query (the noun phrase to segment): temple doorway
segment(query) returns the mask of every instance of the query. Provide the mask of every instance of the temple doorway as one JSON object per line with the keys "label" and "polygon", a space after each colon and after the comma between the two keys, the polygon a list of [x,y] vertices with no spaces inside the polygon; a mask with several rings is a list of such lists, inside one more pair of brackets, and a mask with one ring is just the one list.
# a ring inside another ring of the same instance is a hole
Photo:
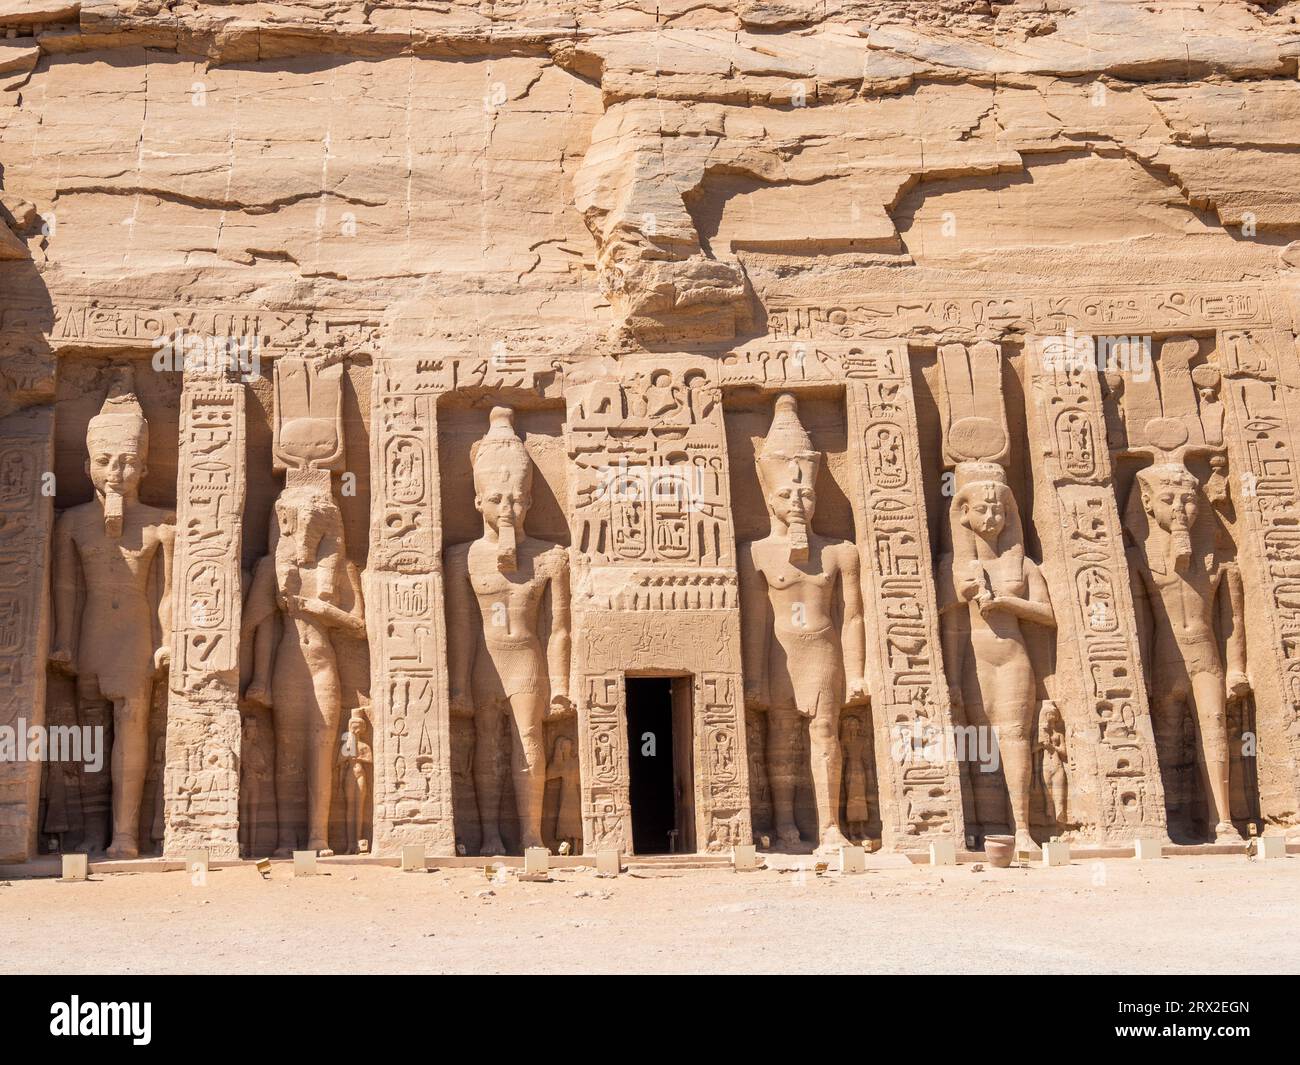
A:
{"label": "temple doorway", "polygon": [[626,695],[633,850],[638,854],[689,853],[695,850],[691,701],[692,686],[690,677],[631,677],[626,677]]}

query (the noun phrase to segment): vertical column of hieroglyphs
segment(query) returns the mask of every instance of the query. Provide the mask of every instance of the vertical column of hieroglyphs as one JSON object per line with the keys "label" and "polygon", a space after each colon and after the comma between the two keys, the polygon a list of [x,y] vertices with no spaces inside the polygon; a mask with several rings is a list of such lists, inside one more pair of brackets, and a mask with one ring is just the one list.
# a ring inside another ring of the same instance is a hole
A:
{"label": "vertical column of hieroglyphs", "polygon": [[627,737],[623,720],[626,702],[622,671],[611,671],[602,674],[584,673],[580,679],[578,715],[583,851],[586,855],[605,848],[630,851],[632,840],[630,809],[630,779]]}
{"label": "vertical column of hieroglyphs", "polygon": [[[26,744],[25,726],[44,725],[47,630],[48,570],[53,501],[50,494],[42,491],[42,476],[52,468],[53,407],[45,405],[15,413],[0,423],[0,727],[14,729],[16,745]],[[25,860],[35,854],[42,763],[18,758],[17,746],[10,756],[0,761],[0,862]]]}
{"label": "vertical column of hieroglyphs", "polygon": [[1028,421],[1034,466],[1035,506],[1045,569],[1056,607],[1058,659],[1055,675],[1081,679],[1081,683],[1060,685],[1056,697],[1074,704],[1063,709],[1066,720],[1087,722],[1089,740],[1072,751],[1080,787],[1071,791],[1081,806],[1085,801],[1084,783],[1097,780],[1100,791],[1091,805],[1097,839],[1131,839],[1144,830],[1164,834],[1165,807],[1141,663],[1131,587],[1109,457],[1098,373],[1092,357],[1070,339],[1035,337],[1026,344],[1031,409]]}
{"label": "vertical column of hieroglyphs", "polygon": [[183,379],[173,597],[173,634],[166,742],[164,851],[175,855],[195,846],[207,847],[214,856],[238,857],[238,773],[241,739],[238,650],[241,612],[241,552],[246,473],[244,386],[219,371],[187,369]]}
{"label": "vertical column of hieroglyphs", "polygon": [[[646,460],[647,445],[633,429],[625,456],[610,455],[611,431],[625,423],[628,401],[618,376],[604,376],[579,384],[566,380],[566,450],[570,460],[569,509],[572,536],[573,682],[577,695],[578,741],[584,854],[603,848],[631,851],[630,774],[623,675],[630,655],[622,654],[613,611],[627,606],[625,590],[601,591],[597,585],[609,582],[605,572],[621,558],[639,559],[649,554],[643,490],[635,476]],[[623,576],[616,570],[610,575],[616,580]]]}
{"label": "vertical column of hieroglyphs", "polygon": [[[1300,485],[1295,438],[1300,429],[1300,370],[1293,333],[1285,329],[1221,330],[1217,337],[1218,361],[1227,383],[1223,397],[1231,431],[1227,433],[1231,466],[1239,472],[1232,480],[1231,494],[1246,518],[1250,546],[1242,554],[1260,567],[1263,584],[1258,586],[1247,569],[1247,588],[1256,587],[1271,621],[1273,639],[1280,671],[1252,666],[1250,674],[1260,706],[1259,747],[1262,816],[1294,816],[1300,785]],[[1265,762],[1282,763],[1285,782],[1269,783]],[[1265,720],[1265,703],[1282,707],[1281,723]],[[1270,749],[1274,736],[1284,749]]]}
{"label": "vertical column of hieroglyphs", "polygon": [[392,853],[405,844],[422,844],[435,854],[454,853],[445,621],[443,611],[442,545],[437,440],[437,391],[422,381],[414,366],[377,362],[373,385],[371,538],[368,593],[375,778],[374,832],[377,853]]}
{"label": "vertical column of hieroglyphs", "polygon": [[630,846],[629,775],[623,675],[635,671],[689,672],[693,678],[695,847],[720,851],[751,837],[741,695],[737,587],[720,394],[706,361],[673,356],[647,363],[624,378],[606,375],[566,385],[574,569],[573,600],[585,849]]}
{"label": "vertical column of hieroglyphs", "polygon": [[750,842],[752,831],[747,759],[744,755],[745,745],[741,678],[735,673],[723,670],[696,673],[694,681],[695,761],[697,768],[697,832],[706,832],[697,845],[697,849],[721,851]]}
{"label": "vertical column of hieroglyphs", "polygon": [[880,679],[871,699],[881,797],[883,845],[891,850],[918,847],[935,838],[965,839],[959,776],[953,756],[951,709],[941,661],[936,603],[913,397],[906,345],[899,341],[851,349],[844,355],[851,455],[858,473],[862,527],[858,531],[868,612],[868,672]]}

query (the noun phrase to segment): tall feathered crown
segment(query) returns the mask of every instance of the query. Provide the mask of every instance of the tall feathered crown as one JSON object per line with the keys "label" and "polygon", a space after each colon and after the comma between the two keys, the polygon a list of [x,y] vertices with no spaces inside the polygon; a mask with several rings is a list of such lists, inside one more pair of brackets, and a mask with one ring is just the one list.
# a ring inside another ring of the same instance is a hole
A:
{"label": "tall feathered crown", "polygon": [[770,428],[757,457],[758,474],[766,492],[785,480],[791,480],[796,484],[814,485],[822,456],[813,447],[811,439],[799,419],[796,398],[790,393],[778,395]]}
{"label": "tall feathered crown", "polygon": [[136,443],[137,454],[144,455],[148,448],[148,426],[134,388],[134,379],[132,369],[129,365],[121,365],[114,368],[111,384],[99,414],[90,420],[87,431],[87,441],[109,438],[115,441]]}

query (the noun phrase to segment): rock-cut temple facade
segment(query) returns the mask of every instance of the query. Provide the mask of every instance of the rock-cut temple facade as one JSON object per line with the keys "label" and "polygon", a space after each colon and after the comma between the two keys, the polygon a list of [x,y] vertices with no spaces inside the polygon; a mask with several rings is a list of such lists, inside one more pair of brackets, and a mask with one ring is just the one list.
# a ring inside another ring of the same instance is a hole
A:
{"label": "rock-cut temple facade", "polygon": [[408,3],[0,1],[0,862],[64,853],[257,857],[300,850],[392,856],[411,844],[435,854],[728,852],[742,844],[795,854],[859,843],[903,852],[1012,834],[1023,851],[1051,840],[1217,842],[1296,831],[1300,768],[1300,4],[1050,0]]}

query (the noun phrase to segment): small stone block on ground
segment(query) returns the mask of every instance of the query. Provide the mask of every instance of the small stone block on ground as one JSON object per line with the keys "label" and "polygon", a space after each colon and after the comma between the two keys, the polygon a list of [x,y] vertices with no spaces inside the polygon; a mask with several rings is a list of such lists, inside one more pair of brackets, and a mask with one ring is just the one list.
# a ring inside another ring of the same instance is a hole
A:
{"label": "small stone block on ground", "polygon": [[864,850],[859,846],[844,846],[839,849],[839,871],[844,874],[862,873],[866,871],[866,856]]}
{"label": "small stone block on ground", "polygon": [[62,854],[62,880],[86,880],[88,876],[88,854]]}
{"label": "small stone block on ground", "polygon": [[549,871],[549,851],[544,847],[530,847],[525,849],[524,856],[524,875],[529,876],[546,876]]}
{"label": "small stone block on ground", "polygon": [[424,871],[426,867],[426,850],[424,845],[404,845],[401,850],[401,863],[400,868],[404,871]]}
{"label": "small stone block on ground", "polygon": [[317,874],[317,853],[311,850],[299,851],[295,850],[293,854],[294,876],[312,876]]}
{"label": "small stone block on ground", "polygon": [[930,848],[930,865],[935,866],[952,866],[957,864],[955,844],[949,840],[931,841]]}
{"label": "small stone block on ground", "polygon": [[1150,860],[1159,859],[1162,855],[1162,844],[1160,840],[1148,838],[1137,838],[1134,845],[1135,849],[1134,857],[1138,860]]}
{"label": "small stone block on ground", "polygon": [[1043,845],[1043,852],[1042,863],[1044,867],[1050,867],[1065,866],[1070,864],[1070,848],[1068,842],[1062,841],[1051,841]]}
{"label": "small stone block on ground", "polygon": [[615,849],[605,849],[597,851],[596,860],[597,873],[603,875],[619,875],[622,870],[622,857],[621,852]]}
{"label": "small stone block on ground", "polygon": [[757,851],[753,844],[740,845],[733,848],[733,866],[736,872],[757,870],[758,866]]}
{"label": "small stone block on ground", "polygon": [[1284,836],[1279,835],[1259,836],[1258,843],[1258,857],[1263,858],[1278,858],[1286,856],[1286,840]]}

